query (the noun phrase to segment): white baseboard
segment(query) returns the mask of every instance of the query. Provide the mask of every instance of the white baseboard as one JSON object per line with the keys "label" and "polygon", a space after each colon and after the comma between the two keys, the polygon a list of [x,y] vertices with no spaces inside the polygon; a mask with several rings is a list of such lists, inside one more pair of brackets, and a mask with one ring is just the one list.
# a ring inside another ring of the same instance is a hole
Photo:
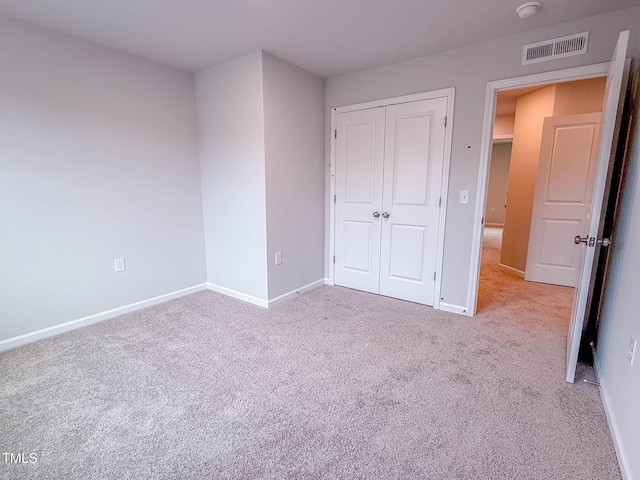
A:
{"label": "white baseboard", "polygon": [[444,311],[452,313],[454,313],[462,315],[468,315],[466,307],[457,305],[449,304],[444,302],[440,302],[439,305],[438,309]]}
{"label": "white baseboard", "polygon": [[596,352],[594,352],[594,369],[599,386],[600,394],[613,442],[621,472],[624,480],[634,480],[627,458],[620,435],[619,429],[608,392],[605,379],[601,375],[600,362]]}
{"label": "white baseboard", "polygon": [[305,293],[321,286],[325,285],[325,280],[324,278],[308,284],[295,290],[286,293],[268,301],[268,308],[280,305],[294,298],[298,295]]}
{"label": "white baseboard", "polygon": [[499,263],[499,266],[503,269],[515,274],[524,279],[525,275],[525,272],[509,266]]}
{"label": "white baseboard", "polygon": [[254,296],[250,295],[231,289],[224,287],[211,283],[207,283],[206,288],[213,291],[259,306],[264,308],[268,308],[268,300],[259,298]]}
{"label": "white baseboard", "polygon": [[325,276],[324,281],[325,285],[334,285],[334,283],[330,278],[326,277]]}
{"label": "white baseboard", "polygon": [[211,283],[207,283],[207,289],[265,308],[270,308],[284,303],[292,299],[297,295],[312,290],[325,284],[325,279],[321,279],[291,291],[272,299],[268,300],[263,299]]}
{"label": "white baseboard", "polygon": [[206,284],[201,284],[176,291],[102,312],[39,330],[0,341],[0,351],[4,351],[29,343],[92,324],[111,318],[148,307],[197,292],[206,289]]}

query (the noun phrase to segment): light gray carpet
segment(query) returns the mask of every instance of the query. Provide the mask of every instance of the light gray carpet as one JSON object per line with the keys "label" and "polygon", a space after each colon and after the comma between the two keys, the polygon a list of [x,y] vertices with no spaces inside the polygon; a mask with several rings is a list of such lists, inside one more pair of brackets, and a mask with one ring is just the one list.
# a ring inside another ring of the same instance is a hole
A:
{"label": "light gray carpet", "polygon": [[564,383],[566,319],[560,301],[567,293],[550,292],[517,302],[507,285],[525,282],[503,273],[475,320],[442,312],[427,307],[337,287],[323,287],[269,311],[211,292],[202,292],[0,354],[0,449],[38,453],[36,465],[0,465],[0,477],[15,479],[618,479],[620,475],[597,387],[581,383],[588,371],[581,369],[575,386]]}

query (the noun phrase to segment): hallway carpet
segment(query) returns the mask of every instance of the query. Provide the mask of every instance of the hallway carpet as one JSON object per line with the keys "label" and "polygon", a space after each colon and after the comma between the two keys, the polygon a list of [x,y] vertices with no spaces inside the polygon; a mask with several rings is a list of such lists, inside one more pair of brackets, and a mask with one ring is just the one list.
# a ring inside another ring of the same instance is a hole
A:
{"label": "hallway carpet", "polygon": [[337,287],[322,287],[268,311],[207,290],[0,354],[0,447],[3,452],[36,453],[37,463],[7,464],[0,458],[1,479],[619,479],[620,473],[597,388],[581,381],[593,373],[582,367],[575,385],[564,382],[565,340],[572,289],[528,284],[494,265],[483,265],[480,314],[473,319],[406,302]]}

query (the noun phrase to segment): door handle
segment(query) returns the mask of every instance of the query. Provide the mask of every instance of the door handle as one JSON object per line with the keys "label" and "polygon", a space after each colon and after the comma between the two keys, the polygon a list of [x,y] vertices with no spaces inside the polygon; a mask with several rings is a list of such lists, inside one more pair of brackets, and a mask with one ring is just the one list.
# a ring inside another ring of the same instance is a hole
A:
{"label": "door handle", "polygon": [[581,244],[579,243],[583,243],[586,245],[588,242],[589,238],[588,236],[582,237],[580,235],[576,235],[574,239],[574,243],[577,245]]}
{"label": "door handle", "polygon": [[390,216],[388,212],[383,212],[382,215],[382,217],[386,219],[386,218],[390,218],[388,217]]}
{"label": "door handle", "polygon": [[380,217],[380,213],[377,211],[376,211],[372,214],[374,218],[378,218]]}
{"label": "door handle", "polygon": [[611,243],[610,239],[606,238],[601,238],[603,239],[598,239],[597,242],[599,244],[603,247],[608,247]]}

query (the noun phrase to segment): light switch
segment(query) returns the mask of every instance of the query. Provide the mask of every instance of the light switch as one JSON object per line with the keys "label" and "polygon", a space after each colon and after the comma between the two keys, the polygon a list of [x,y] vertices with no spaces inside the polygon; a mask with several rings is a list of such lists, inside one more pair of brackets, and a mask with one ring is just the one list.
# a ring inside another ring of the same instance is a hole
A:
{"label": "light switch", "polygon": [[460,192],[459,199],[459,203],[462,204],[468,204],[469,202],[469,191],[467,190],[461,190]]}

